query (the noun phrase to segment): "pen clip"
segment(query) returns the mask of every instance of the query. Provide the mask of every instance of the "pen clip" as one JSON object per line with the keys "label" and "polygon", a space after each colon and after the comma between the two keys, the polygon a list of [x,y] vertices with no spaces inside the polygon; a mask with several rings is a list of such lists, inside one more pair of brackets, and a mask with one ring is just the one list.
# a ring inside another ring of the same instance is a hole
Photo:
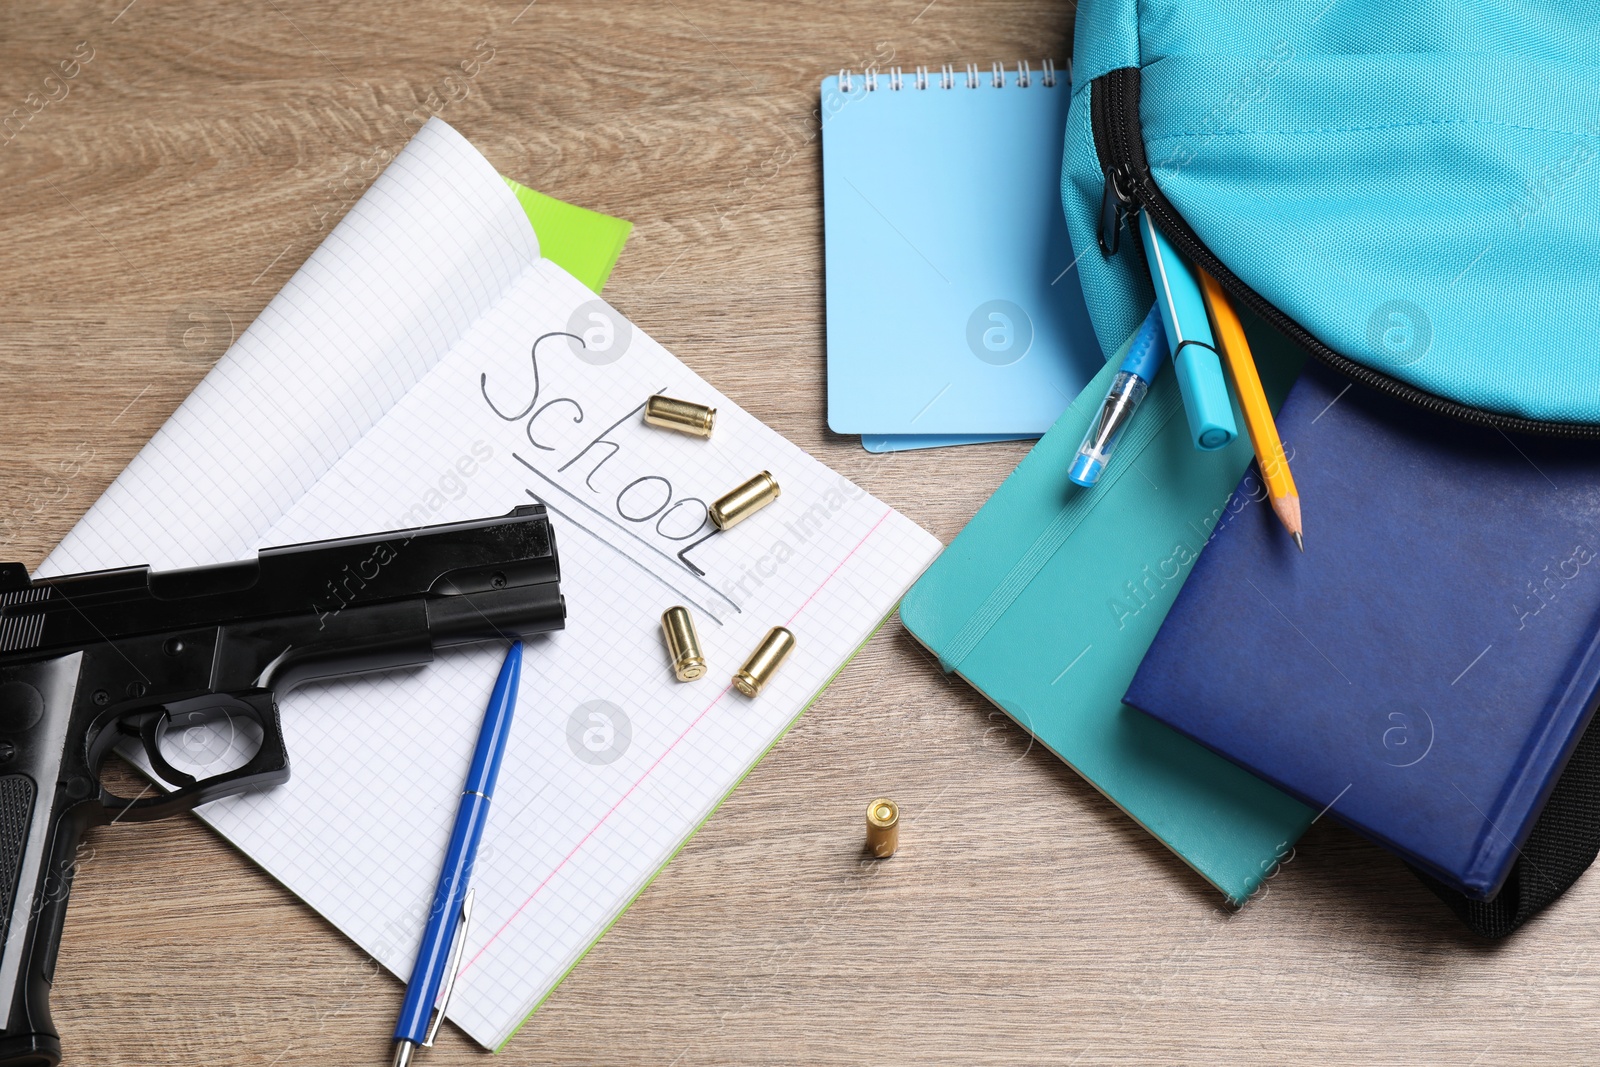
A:
{"label": "pen clip", "polygon": [[435,1014],[428,1028],[422,1047],[433,1048],[436,1037],[444,1021],[446,1011],[458,977],[473,908],[474,889],[469,889],[462,902],[456,929],[447,961],[445,984],[440,994]]}

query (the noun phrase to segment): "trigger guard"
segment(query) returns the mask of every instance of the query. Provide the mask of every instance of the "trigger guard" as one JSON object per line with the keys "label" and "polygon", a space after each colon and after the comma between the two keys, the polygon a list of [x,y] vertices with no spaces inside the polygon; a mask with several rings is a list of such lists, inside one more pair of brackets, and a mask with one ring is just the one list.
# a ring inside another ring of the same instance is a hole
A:
{"label": "trigger guard", "polygon": [[[99,802],[111,818],[141,821],[163,818],[191,810],[202,803],[285,782],[289,776],[289,765],[276,702],[270,690],[256,689],[227,693],[205,694],[153,707],[137,715],[137,736],[160,785],[175,787],[157,797],[124,798],[101,786]],[[176,718],[201,712],[220,712],[248,718],[262,728],[260,748],[244,766],[207,778],[197,778],[176,768],[161,753],[161,741]],[[122,722],[135,717],[124,714]]]}

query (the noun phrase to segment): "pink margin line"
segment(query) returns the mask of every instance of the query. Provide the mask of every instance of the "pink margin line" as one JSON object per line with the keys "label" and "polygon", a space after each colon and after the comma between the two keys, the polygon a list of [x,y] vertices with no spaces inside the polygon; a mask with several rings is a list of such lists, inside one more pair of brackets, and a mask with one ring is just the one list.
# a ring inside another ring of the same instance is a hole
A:
{"label": "pink margin line", "polygon": [[[567,864],[609,818],[698,725],[732,688],[731,683],[725,686],[660,756],[655,760],[569,852],[549,873],[468,962],[458,971],[458,977],[465,974],[520,915],[545,887]],[[877,530],[893,511],[892,507],[887,509],[872,527],[786,621],[791,624]]]}

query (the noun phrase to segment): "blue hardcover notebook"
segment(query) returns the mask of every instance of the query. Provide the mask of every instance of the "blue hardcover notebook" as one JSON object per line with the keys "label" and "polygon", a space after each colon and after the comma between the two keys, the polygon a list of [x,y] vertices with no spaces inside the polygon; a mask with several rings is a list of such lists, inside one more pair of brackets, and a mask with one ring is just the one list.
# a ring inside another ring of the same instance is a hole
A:
{"label": "blue hardcover notebook", "polygon": [[1600,672],[1600,444],[1509,435],[1445,419],[1367,390],[1310,365],[1278,415],[1304,506],[1306,554],[1298,553],[1265,507],[1236,495],[1229,508],[1238,512],[1202,555],[1127,692],[1126,701],[1336,817],[1476,900],[1496,894],[1593,710]]}
{"label": "blue hardcover notebook", "polygon": [[[1121,697],[1210,532],[1225,519],[1224,504],[1251,460],[1250,445],[1242,439],[1215,453],[1194,450],[1171,368],[1160,372],[1096,488],[1075,487],[1067,477],[1072,458],[1118,367],[1113,359],[905,596],[899,613],[908,630],[938,657],[943,668],[958,673],[1236,903],[1247,900],[1312,821],[1315,812],[1180,734],[1122,704]],[[1252,332],[1269,398],[1281,399],[1300,364],[1300,353],[1266,330]]]}
{"label": "blue hardcover notebook", "polygon": [[945,71],[829,76],[821,85],[827,310],[828,423],[836,433],[874,435],[1040,435],[1105,361],[1085,309],[1060,202],[1060,161],[1071,85],[1051,72]]}

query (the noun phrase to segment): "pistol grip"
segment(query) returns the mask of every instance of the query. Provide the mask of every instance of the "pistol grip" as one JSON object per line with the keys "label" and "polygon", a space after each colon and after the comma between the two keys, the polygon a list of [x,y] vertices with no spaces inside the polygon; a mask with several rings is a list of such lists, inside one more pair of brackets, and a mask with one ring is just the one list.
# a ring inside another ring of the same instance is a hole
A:
{"label": "pistol grip", "polygon": [[[23,953],[8,1025],[0,1037],[0,1064],[4,1067],[57,1067],[62,1056],[59,1036],[52,1019],[49,1000],[71,890],[78,863],[78,849],[88,824],[83,805],[75,805],[52,820],[48,857],[24,927],[8,930],[6,948],[19,947]],[[0,778],[0,793],[6,789],[7,781]]]}
{"label": "pistol grip", "polygon": [[90,780],[82,771],[82,761],[69,755],[67,742],[82,653],[0,669],[0,906],[0,1064],[6,1067],[50,1067],[61,1060],[60,1043],[50,1014],[49,993],[80,841],[94,814]]}

